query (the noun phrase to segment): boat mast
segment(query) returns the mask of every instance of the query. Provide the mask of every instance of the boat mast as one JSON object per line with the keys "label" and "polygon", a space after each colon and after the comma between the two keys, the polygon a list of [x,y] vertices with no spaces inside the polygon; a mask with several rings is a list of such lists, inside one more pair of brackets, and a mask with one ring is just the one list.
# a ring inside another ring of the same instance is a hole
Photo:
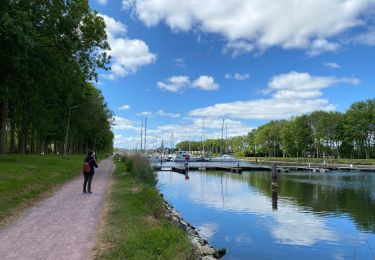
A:
{"label": "boat mast", "polygon": [[146,138],[147,134],[146,136],[147,122],[147,116],[145,119],[145,124],[144,128],[145,126],[144,133],[145,131],[144,144],[144,152],[146,155],[147,151],[146,142]]}
{"label": "boat mast", "polygon": [[203,117],[202,130],[201,140],[202,144],[202,156],[204,156],[204,119]]}
{"label": "boat mast", "polygon": [[222,121],[223,119],[222,124],[221,139],[221,154],[223,154],[223,142],[224,128],[224,119],[223,117]]}
{"label": "boat mast", "polygon": [[140,151],[142,154],[143,145],[142,147],[143,142],[142,144],[143,138],[143,119],[142,117],[141,130],[141,134],[140,147]]}

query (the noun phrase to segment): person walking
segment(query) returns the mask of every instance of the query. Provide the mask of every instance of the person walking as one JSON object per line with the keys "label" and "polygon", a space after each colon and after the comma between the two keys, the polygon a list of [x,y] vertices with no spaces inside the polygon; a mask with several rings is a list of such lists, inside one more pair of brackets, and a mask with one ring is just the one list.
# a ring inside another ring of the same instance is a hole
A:
{"label": "person walking", "polygon": [[91,185],[94,174],[94,167],[97,168],[98,168],[98,166],[95,159],[95,153],[92,151],[90,151],[84,161],[83,172],[84,179],[83,186],[83,193],[87,193],[91,194]]}

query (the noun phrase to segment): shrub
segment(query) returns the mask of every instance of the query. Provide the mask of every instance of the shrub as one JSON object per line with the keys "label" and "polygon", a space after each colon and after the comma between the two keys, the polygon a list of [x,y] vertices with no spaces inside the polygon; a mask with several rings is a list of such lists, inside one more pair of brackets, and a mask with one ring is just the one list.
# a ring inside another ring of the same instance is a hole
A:
{"label": "shrub", "polygon": [[148,160],[147,159],[140,156],[130,156],[126,158],[125,163],[128,172],[133,176],[144,183],[153,187],[157,184],[157,180],[156,176]]}

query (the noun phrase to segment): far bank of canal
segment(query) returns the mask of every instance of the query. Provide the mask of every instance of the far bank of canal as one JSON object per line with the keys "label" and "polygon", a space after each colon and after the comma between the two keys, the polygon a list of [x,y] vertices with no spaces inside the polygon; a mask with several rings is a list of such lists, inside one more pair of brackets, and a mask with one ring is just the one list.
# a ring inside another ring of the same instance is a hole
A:
{"label": "far bank of canal", "polygon": [[209,172],[193,171],[189,173],[190,178],[186,180],[182,174],[168,171],[158,172],[159,183],[158,187],[167,201],[175,207],[188,222],[199,229],[201,234],[216,248],[223,247],[228,249],[226,259],[246,259],[250,257],[257,259],[358,259],[375,259],[375,172],[333,171],[326,173],[296,172],[279,174],[279,184],[277,206],[272,198],[271,181],[271,172],[245,172],[240,175],[221,172]]}

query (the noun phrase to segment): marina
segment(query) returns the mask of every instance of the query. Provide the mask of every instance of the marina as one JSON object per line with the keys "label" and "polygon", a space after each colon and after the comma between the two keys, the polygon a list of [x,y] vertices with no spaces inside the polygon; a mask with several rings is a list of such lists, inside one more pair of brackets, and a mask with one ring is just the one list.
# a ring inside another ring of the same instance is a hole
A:
{"label": "marina", "polygon": [[[333,170],[328,172],[296,171],[279,173],[276,183],[270,173],[263,171],[244,171],[240,174],[235,174],[225,171],[214,171],[190,170],[188,179],[181,174],[173,171],[158,171],[158,187],[163,196],[184,218],[188,223],[197,228],[198,232],[214,246],[227,249],[226,259],[374,259],[375,241],[375,215],[374,206],[375,172],[368,172]],[[352,199],[346,199],[350,195]]]}

